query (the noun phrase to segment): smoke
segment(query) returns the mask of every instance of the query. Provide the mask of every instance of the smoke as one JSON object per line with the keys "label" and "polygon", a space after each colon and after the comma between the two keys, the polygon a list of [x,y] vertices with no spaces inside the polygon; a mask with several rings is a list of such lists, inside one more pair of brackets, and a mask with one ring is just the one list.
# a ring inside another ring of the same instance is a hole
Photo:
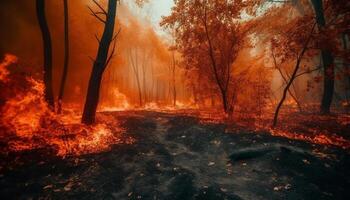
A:
{"label": "smoke", "polygon": [[[171,87],[170,80],[169,66],[172,62],[172,57],[165,39],[159,37],[152,27],[151,23],[136,15],[130,10],[128,4],[122,2],[118,9],[116,31],[121,30],[117,43],[116,55],[105,72],[101,92],[101,100],[103,104],[113,104],[113,95],[116,90],[126,95],[128,101],[135,103],[138,97],[135,74],[131,65],[129,52],[137,50],[138,69],[140,75],[143,99],[144,103],[157,100],[170,101],[169,88]],[[70,60],[64,98],[64,103],[76,103],[83,106],[88,81],[92,67],[92,59],[96,56],[98,45],[95,35],[100,38],[103,30],[103,24],[91,15],[87,6],[97,9],[91,1],[79,0],[77,1],[69,1],[69,14]],[[20,3],[10,0],[1,0],[0,5],[0,25],[3,31],[0,32],[1,41],[0,48],[0,54],[10,53],[15,55],[19,58],[18,65],[26,67],[19,68],[25,73],[38,78],[42,77],[43,54],[41,36],[35,13],[35,0],[27,0]],[[54,93],[57,94],[63,66],[64,46],[63,1],[46,1],[46,14],[52,38],[53,50]],[[184,87],[178,82],[176,86],[179,90]],[[106,5],[106,1],[101,1],[102,5]],[[179,91],[179,94],[185,93]]]}

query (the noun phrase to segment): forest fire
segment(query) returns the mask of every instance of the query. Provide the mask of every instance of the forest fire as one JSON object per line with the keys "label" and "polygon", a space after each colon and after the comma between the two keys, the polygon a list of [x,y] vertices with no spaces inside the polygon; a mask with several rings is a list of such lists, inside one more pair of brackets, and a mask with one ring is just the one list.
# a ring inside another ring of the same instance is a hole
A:
{"label": "forest fire", "polygon": [[0,32],[0,155],[0,197],[7,199],[194,199],[263,199],[350,199],[348,188],[350,177],[349,163],[350,157],[350,0],[151,0],[57,0],[30,0],[24,1],[0,0],[0,25],[4,30]]}
{"label": "forest fire", "polygon": [[8,141],[8,151],[21,151],[47,147],[55,149],[58,155],[63,157],[71,155],[78,155],[90,153],[95,153],[107,150],[111,145],[121,143],[132,143],[132,138],[123,138],[123,130],[117,122],[110,123],[104,122],[92,126],[88,126],[80,124],[80,118],[78,113],[72,109],[67,108],[62,115],[58,115],[50,109],[44,99],[44,84],[40,81],[36,80],[31,77],[24,77],[22,84],[26,85],[24,90],[16,80],[11,80],[14,76],[9,73],[8,67],[15,67],[14,65],[18,59],[12,55],[6,54],[4,61],[0,64],[1,70],[1,80],[2,88],[6,88],[10,91],[16,91],[15,96],[10,96],[2,97],[7,100],[1,109],[1,126],[4,131],[1,136],[1,141]]}
{"label": "forest fire", "polygon": [[109,102],[110,105],[106,104],[102,105],[100,110],[104,112],[119,111],[121,111],[131,109],[131,106],[125,94],[121,93],[118,88],[116,88],[112,90],[112,94],[113,92],[111,99],[112,102]]}

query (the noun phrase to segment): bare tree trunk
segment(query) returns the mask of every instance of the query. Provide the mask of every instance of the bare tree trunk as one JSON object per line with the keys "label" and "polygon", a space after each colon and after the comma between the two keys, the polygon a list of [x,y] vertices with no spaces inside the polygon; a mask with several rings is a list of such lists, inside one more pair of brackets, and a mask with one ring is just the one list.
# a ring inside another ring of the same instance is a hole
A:
{"label": "bare tree trunk", "polygon": [[298,55],[296,64],[293,72],[288,83],[285,88],[281,99],[277,107],[274,115],[273,124],[272,126],[274,127],[277,125],[279,112],[287,96],[288,91],[293,82],[297,76],[296,76],[298,71],[300,67],[301,62],[306,51],[315,27],[315,24],[314,24],[310,32],[310,34],[306,41],[300,54]]}
{"label": "bare tree trunk", "polygon": [[82,123],[89,125],[95,123],[95,117],[100,95],[100,89],[102,77],[104,71],[108,65],[110,60],[111,60],[114,53],[115,47],[115,40],[114,43],[113,49],[109,57],[109,49],[112,42],[118,34],[113,38],[114,30],[116,13],[117,3],[118,0],[108,0],[108,11],[106,11],[94,0],[94,1],[102,11],[107,18],[104,20],[98,16],[99,12],[94,12],[91,14],[96,15],[94,16],[105,24],[103,34],[101,39],[99,42],[99,46],[96,58],[94,62],[92,72],[90,77],[86,99],[82,119]]}
{"label": "bare tree trunk", "polygon": [[139,102],[139,106],[142,107],[143,103],[142,105],[142,95],[140,79],[139,74],[138,57],[137,50],[136,48],[135,55],[134,54],[135,58],[135,62],[132,54],[132,52],[130,49],[129,56],[130,60],[132,65],[136,80],[138,89]]}
{"label": "bare tree trunk", "polygon": [[154,93],[155,79],[154,71],[153,60],[151,60],[151,68],[152,80],[152,84],[150,92],[150,96],[149,94],[151,101],[154,101]]}
{"label": "bare tree trunk", "polygon": [[143,86],[142,89],[143,87],[144,99],[144,103],[147,103],[147,94],[146,89],[147,91],[146,82],[146,51],[144,50],[143,58],[142,69],[142,77],[143,75],[142,79],[143,78],[142,82]]}
{"label": "bare tree trunk", "polygon": [[65,85],[67,77],[69,60],[69,15],[68,4],[68,0],[63,0],[64,4],[64,47],[65,51],[64,58],[64,63],[63,72],[61,80],[58,98],[58,108],[57,112],[60,114],[62,111],[62,100],[63,98]]}
{"label": "bare tree trunk", "polygon": [[[348,49],[348,38],[346,33],[344,33],[343,32],[342,37],[344,48],[344,50],[347,51]],[[348,83],[349,81],[349,88],[350,86],[350,73],[347,73]],[[345,67],[349,69],[350,72],[350,66],[349,64],[344,62],[346,66]]]}
{"label": "bare tree trunk", "polygon": [[176,62],[174,52],[173,53],[172,57],[173,61],[172,71],[173,87],[173,106],[176,107],[176,100],[177,96],[176,87],[176,76],[175,78],[176,72]]}
{"label": "bare tree trunk", "polygon": [[44,61],[44,78],[45,92],[44,90],[45,99],[51,109],[54,109],[53,85],[52,82],[52,50],[51,37],[48,25],[46,20],[45,9],[45,0],[36,0],[36,12],[42,36],[43,43]]}
{"label": "bare tree trunk", "polygon": [[[335,74],[334,69],[333,63],[334,65],[334,59],[332,53],[329,49],[325,48],[321,48],[321,54],[322,62],[324,73],[324,82],[323,89],[324,87],[323,95],[320,108],[321,113],[325,114],[330,113],[330,109],[332,102],[334,90],[334,78]],[[326,23],[324,15],[323,6],[322,0],[311,0],[313,7],[315,11],[316,19],[319,31],[321,31],[325,29]]]}
{"label": "bare tree trunk", "polygon": [[159,79],[157,79],[156,86],[156,101],[158,105],[159,102]]}

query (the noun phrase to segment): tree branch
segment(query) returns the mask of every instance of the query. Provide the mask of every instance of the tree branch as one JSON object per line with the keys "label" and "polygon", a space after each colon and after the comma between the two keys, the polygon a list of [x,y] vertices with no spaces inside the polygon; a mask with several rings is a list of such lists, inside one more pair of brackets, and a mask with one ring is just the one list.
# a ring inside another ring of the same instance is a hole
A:
{"label": "tree branch", "polygon": [[100,9],[106,16],[108,15],[106,11],[96,0],[92,0]]}
{"label": "tree branch", "polygon": [[99,16],[97,15],[99,14],[97,14],[93,11],[91,7],[87,6],[90,11],[91,11],[91,15],[95,17],[100,21],[105,24],[107,22]]}

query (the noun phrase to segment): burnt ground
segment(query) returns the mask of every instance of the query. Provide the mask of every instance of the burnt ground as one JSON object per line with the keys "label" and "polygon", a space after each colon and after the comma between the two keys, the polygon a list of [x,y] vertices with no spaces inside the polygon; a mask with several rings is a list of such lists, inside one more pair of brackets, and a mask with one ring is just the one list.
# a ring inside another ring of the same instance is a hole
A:
{"label": "burnt ground", "polygon": [[300,141],[293,141],[279,137],[274,137],[266,133],[243,131],[228,132],[223,124],[210,124],[200,123],[196,118],[174,114],[141,111],[133,112],[105,113],[113,116],[122,123],[126,130],[126,134],[135,138],[135,144],[114,145],[110,151],[96,154],[73,157],[63,159],[50,156],[50,150],[44,149],[8,155],[0,157],[7,161],[0,169],[0,199],[160,199],[175,200],[198,199],[203,200],[210,199],[255,200],[264,199],[268,200],[279,199],[316,199],[350,199],[350,159],[348,151],[333,147],[320,146]]}

